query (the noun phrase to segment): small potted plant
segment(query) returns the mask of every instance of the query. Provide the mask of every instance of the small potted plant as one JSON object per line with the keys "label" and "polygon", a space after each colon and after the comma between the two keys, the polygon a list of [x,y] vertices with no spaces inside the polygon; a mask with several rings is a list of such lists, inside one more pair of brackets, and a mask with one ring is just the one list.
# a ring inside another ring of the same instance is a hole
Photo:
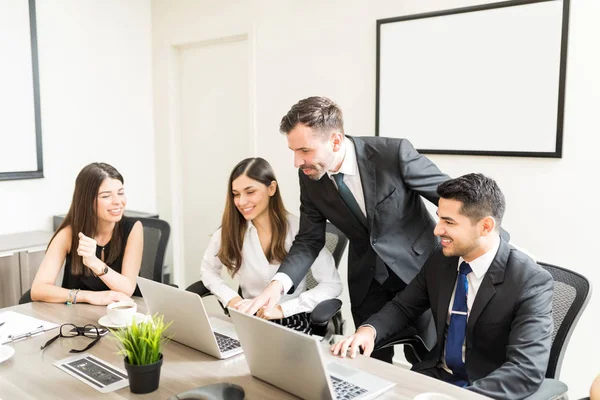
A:
{"label": "small potted plant", "polygon": [[130,389],[132,393],[142,394],[152,392],[158,388],[160,379],[160,370],[163,362],[162,345],[171,339],[162,335],[172,323],[165,324],[162,315],[149,316],[143,321],[138,323],[134,320],[130,326],[113,331],[114,336],[118,342],[119,350],[118,354],[125,356],[124,363],[128,376]]}

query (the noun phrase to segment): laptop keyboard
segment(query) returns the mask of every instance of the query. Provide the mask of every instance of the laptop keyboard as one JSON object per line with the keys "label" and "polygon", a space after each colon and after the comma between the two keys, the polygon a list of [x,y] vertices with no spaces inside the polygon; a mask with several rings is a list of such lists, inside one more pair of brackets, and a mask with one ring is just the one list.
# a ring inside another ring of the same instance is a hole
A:
{"label": "laptop keyboard", "polygon": [[367,393],[367,390],[348,382],[330,375],[330,376],[336,396],[336,399],[341,399],[345,400],[348,399],[352,399],[365,393]]}
{"label": "laptop keyboard", "polygon": [[225,352],[230,350],[235,349],[240,347],[240,343],[239,341],[227,336],[221,334],[216,332],[214,332],[215,337],[217,341],[219,349],[221,352]]}

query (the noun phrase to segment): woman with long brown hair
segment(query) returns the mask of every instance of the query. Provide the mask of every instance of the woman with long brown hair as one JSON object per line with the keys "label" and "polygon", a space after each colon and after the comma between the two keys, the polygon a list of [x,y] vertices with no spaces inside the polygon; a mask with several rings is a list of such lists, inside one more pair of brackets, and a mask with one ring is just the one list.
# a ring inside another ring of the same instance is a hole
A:
{"label": "woman with long brown hair", "polygon": [[[114,167],[104,163],[92,163],[83,168],[77,176],[71,206],[64,220],[50,241],[44,258],[37,273],[31,288],[31,297],[33,301],[40,301],[71,304],[76,302],[104,305],[129,299],[136,289],[136,278],[140,270],[143,248],[143,228],[140,222],[123,215],[127,201],[124,190],[124,178]],[[55,282],[64,262],[65,267],[62,287],[56,286]]]}
{"label": "woman with long brown hair", "polygon": [[[214,234],[205,253],[201,267],[202,281],[209,290],[227,307],[239,306],[240,302],[248,301],[261,293],[276,273],[280,264],[291,246],[299,227],[299,219],[285,211],[274,172],[268,162],[261,158],[246,158],[236,165],[230,175],[225,209],[223,215],[221,228]],[[311,267],[312,274],[319,285],[307,291],[305,278],[292,294],[286,295],[272,311],[258,314],[259,316],[309,333],[308,315],[319,302],[338,296],[343,288],[331,254],[324,248]],[[232,277],[238,276],[242,297],[223,280],[221,272],[224,266]]]}

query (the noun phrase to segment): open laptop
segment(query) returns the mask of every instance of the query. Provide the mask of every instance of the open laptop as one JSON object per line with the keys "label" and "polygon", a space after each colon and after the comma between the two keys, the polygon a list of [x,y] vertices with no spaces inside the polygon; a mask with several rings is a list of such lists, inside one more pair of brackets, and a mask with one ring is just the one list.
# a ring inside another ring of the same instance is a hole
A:
{"label": "open laptop", "polygon": [[393,383],[359,370],[332,361],[325,364],[322,346],[318,340],[310,336],[259,318],[230,309],[230,314],[236,328],[250,370],[252,375],[277,387],[304,399],[373,399],[395,385]]}
{"label": "open laptop", "polygon": [[172,340],[193,348],[220,359],[228,358],[243,352],[238,340],[233,324],[218,318],[209,317],[204,306],[201,298],[198,294],[186,291],[167,285],[143,278],[138,277],[137,282],[141,291],[150,314],[163,314],[165,323],[173,322],[164,335],[173,335]]}

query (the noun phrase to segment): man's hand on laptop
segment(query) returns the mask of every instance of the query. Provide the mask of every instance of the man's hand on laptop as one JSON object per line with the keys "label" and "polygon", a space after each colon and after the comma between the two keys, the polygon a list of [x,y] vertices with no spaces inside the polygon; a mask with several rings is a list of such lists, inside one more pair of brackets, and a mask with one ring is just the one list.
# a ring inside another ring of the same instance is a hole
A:
{"label": "man's hand on laptop", "polygon": [[263,309],[263,313],[272,309],[277,305],[282,296],[283,286],[279,281],[273,280],[270,283],[261,294],[248,303],[243,301],[236,304],[233,308],[234,308],[241,312],[252,315],[256,314],[259,309]]}
{"label": "man's hand on laptop", "polygon": [[375,334],[375,330],[369,326],[360,326],[354,334],[333,345],[331,348],[333,355],[338,355],[343,358],[345,357],[349,350],[351,358],[355,358],[359,348],[363,350],[363,355],[370,356],[374,348]]}

